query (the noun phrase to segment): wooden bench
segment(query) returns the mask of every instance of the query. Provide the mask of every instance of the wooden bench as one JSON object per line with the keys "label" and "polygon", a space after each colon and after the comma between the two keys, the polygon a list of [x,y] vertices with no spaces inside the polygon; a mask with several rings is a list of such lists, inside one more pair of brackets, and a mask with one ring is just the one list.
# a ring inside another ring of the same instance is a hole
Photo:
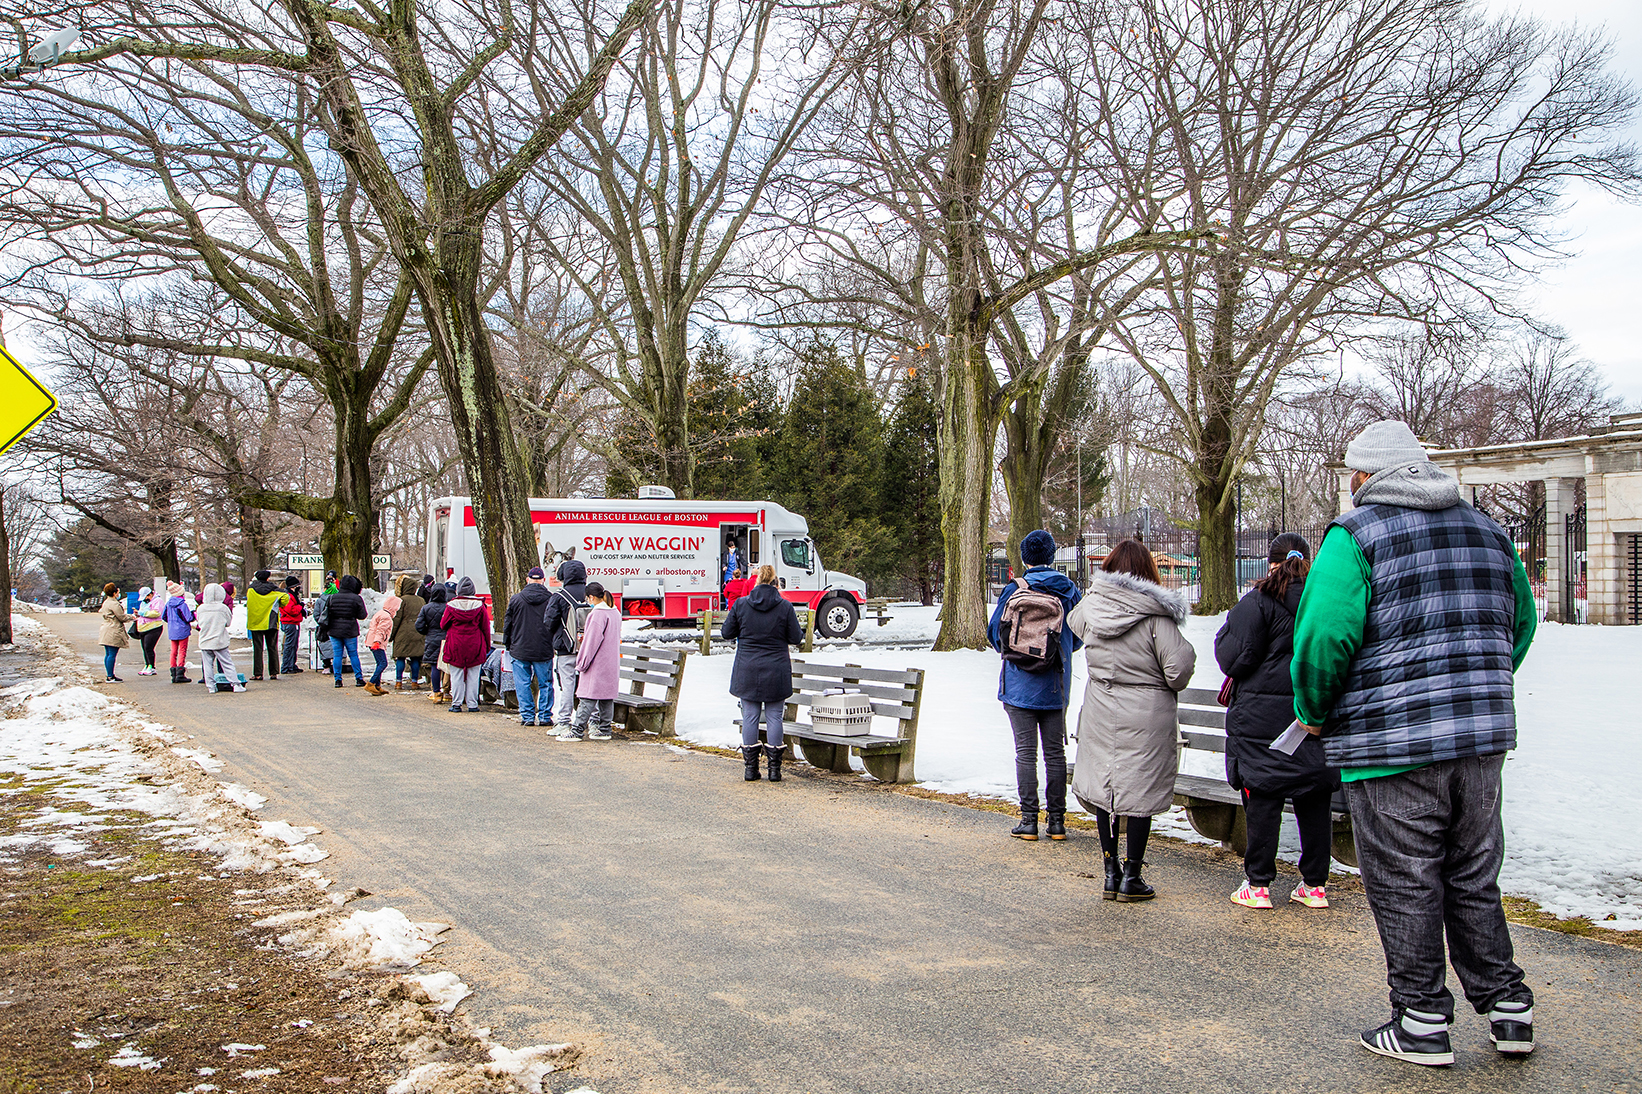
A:
{"label": "wooden bench", "polygon": [[[710,656],[712,636],[714,627],[721,629],[729,614],[728,610],[704,610],[695,617],[700,630],[699,647],[702,656]],[[803,634],[800,650],[805,653],[812,652],[814,637],[814,613],[810,608],[794,605]]]}
{"label": "wooden bench", "polygon": [[[680,649],[623,643],[620,648],[620,678],[627,686],[616,697],[613,721],[622,725],[629,731],[647,731],[663,736],[675,736],[677,704],[687,652]],[[518,710],[517,690],[505,693],[502,698],[510,710]],[[481,688],[483,701],[495,701],[485,692],[494,692],[487,680]],[[646,694],[646,685],[665,690],[662,695]]]}
{"label": "wooden bench", "polygon": [[889,598],[874,598],[865,601],[858,607],[862,618],[874,618],[879,627],[883,627],[894,618],[888,614],[888,609],[892,602]]}
{"label": "wooden bench", "polygon": [[[1240,856],[1247,848],[1247,827],[1241,797],[1223,778],[1177,774],[1174,801],[1184,808],[1192,828],[1201,835],[1217,840]],[[1179,719],[1183,748],[1223,754],[1226,750],[1225,709],[1219,705],[1216,692],[1205,689],[1187,688],[1179,695]],[[1350,818],[1343,791],[1337,791],[1331,805],[1333,820],[1331,854],[1336,860],[1353,867],[1358,866]],[[1285,802],[1284,810],[1292,812],[1292,806]]]}
{"label": "wooden bench", "polygon": [[[681,649],[623,643],[620,648],[620,678],[627,686],[616,697],[614,721],[619,722],[629,731],[643,730],[667,737],[675,736],[677,705],[687,653]],[[662,696],[644,693],[647,685],[665,690]]]}
{"label": "wooden bench", "polygon": [[[784,735],[795,742],[801,759],[818,768],[847,775],[851,770],[849,758],[852,751],[859,755],[869,775],[885,783],[909,783],[915,781],[914,768],[916,740],[924,674],[921,669],[893,670],[823,664],[792,658],[792,684],[794,691],[785,708]],[[820,731],[812,724],[798,720],[799,707],[808,707],[826,690],[843,687],[868,696],[875,717],[895,722],[894,735],[839,736]]]}

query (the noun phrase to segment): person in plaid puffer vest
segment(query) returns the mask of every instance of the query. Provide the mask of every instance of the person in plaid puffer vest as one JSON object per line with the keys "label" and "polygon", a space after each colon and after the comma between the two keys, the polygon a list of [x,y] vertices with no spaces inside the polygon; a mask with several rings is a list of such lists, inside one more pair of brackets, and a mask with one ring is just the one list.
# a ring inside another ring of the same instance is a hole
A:
{"label": "person in plaid puffer vest", "polygon": [[1369,1051],[1421,1064],[1450,1065],[1454,999],[1445,982],[1450,957],[1470,1003],[1489,1018],[1491,1036],[1499,1052],[1520,1055],[1533,1051],[1532,995],[1514,958],[1497,884],[1504,843],[1501,810],[1503,760],[1516,739],[1513,680],[1535,632],[1536,610],[1526,571],[1510,540],[1492,520],[1463,501],[1457,481],[1431,463],[1407,424],[1387,420],[1370,426],[1347,447],[1354,509],[1331,525],[1309,573],[1296,621],[1291,669],[1296,720],[1321,739],[1327,759],[1346,783],[1362,880],[1385,950],[1393,1019],[1360,1037]]}

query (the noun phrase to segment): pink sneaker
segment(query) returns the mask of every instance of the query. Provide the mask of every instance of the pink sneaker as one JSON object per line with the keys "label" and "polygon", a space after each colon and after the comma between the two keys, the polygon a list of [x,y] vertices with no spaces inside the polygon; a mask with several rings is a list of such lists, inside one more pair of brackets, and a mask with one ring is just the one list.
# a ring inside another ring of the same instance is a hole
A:
{"label": "pink sneaker", "polygon": [[1310,908],[1324,909],[1330,907],[1324,886],[1309,887],[1302,882],[1296,888],[1291,896],[1291,901],[1299,903]]}
{"label": "pink sneaker", "polygon": [[1273,905],[1270,898],[1269,887],[1263,886],[1253,886],[1245,879],[1242,885],[1230,898],[1235,903],[1245,907],[1257,909],[1271,909]]}

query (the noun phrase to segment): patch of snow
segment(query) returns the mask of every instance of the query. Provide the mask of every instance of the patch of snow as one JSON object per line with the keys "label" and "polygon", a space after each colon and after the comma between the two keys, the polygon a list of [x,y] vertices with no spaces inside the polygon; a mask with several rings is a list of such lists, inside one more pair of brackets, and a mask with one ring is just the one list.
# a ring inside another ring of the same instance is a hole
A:
{"label": "patch of snow", "polygon": [[461,1001],[472,994],[472,990],[454,973],[447,970],[429,974],[408,976],[404,977],[406,981],[417,985],[425,992],[438,1011],[447,1014],[452,1013]]}
{"label": "patch of snow", "polygon": [[290,846],[298,845],[306,841],[308,837],[319,833],[320,829],[312,827],[298,827],[284,821],[258,821],[258,827],[263,836],[272,840],[278,840]]}
{"label": "patch of snow", "polygon": [[158,1069],[162,1067],[164,1061],[155,1059],[141,1052],[136,1046],[126,1045],[121,1048],[118,1053],[107,1061],[111,1066],[124,1068],[135,1067],[145,1071]]}
{"label": "patch of snow", "polygon": [[437,936],[450,929],[448,924],[411,922],[401,911],[390,907],[372,911],[355,911],[330,931],[329,939],[344,968],[356,969],[390,967],[409,968],[419,964],[422,956],[443,940]]}
{"label": "patch of snow", "polygon": [[220,1046],[221,1051],[225,1052],[231,1059],[236,1057],[254,1052],[266,1050],[267,1045],[234,1042]]}
{"label": "patch of snow", "polygon": [[224,797],[250,811],[254,812],[259,810],[267,803],[268,799],[239,783],[222,783],[220,787],[220,791]]}
{"label": "patch of snow", "polygon": [[554,1044],[530,1046],[514,1050],[493,1043],[488,1050],[492,1063],[484,1069],[487,1075],[498,1078],[510,1078],[529,1094],[541,1094],[541,1079],[558,1068],[559,1062],[575,1048],[569,1044]]}
{"label": "patch of snow", "polygon": [[259,1080],[269,1078],[281,1073],[281,1069],[274,1067],[247,1070],[240,1073],[240,1078]]}

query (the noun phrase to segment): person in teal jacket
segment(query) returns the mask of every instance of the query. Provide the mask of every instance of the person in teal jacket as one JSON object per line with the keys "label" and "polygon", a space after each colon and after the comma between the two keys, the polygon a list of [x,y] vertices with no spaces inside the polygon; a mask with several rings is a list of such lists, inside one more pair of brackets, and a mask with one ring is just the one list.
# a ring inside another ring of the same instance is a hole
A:
{"label": "person in teal jacket", "polygon": [[1533,1050],[1532,994],[1516,964],[1497,885],[1504,845],[1501,809],[1503,760],[1517,740],[1513,676],[1535,635],[1536,609],[1525,568],[1510,539],[1493,521],[1462,500],[1457,481],[1435,466],[1405,423],[1386,420],[1367,427],[1346,449],[1354,507],[1331,525],[1311,567],[1298,610],[1291,667],[1296,721],[1321,738],[1326,758],[1346,783],[1362,880],[1384,947],[1393,1014],[1389,1022],[1360,1036],[1369,1051],[1418,1064],[1451,1065],[1454,1000],[1444,980],[1451,959],[1469,1002],[1490,1020],[1490,1036],[1500,1053],[1522,1056]]}

